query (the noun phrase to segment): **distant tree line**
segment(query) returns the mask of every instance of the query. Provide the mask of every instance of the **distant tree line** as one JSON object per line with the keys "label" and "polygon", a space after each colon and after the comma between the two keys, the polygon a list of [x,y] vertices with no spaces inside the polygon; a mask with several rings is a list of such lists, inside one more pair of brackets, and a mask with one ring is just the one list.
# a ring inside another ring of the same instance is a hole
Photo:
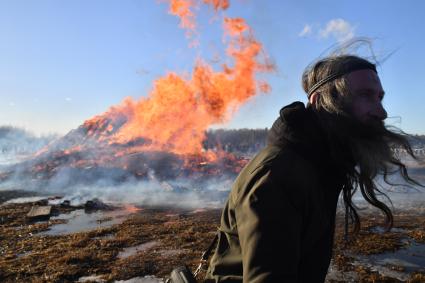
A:
{"label": "distant tree line", "polygon": [[[263,129],[222,129],[208,130],[206,133],[206,139],[204,142],[204,149],[221,149],[229,152],[250,153],[254,153],[258,151],[266,145],[266,140],[268,131],[268,127]],[[414,149],[418,149],[425,148],[425,135],[409,135],[408,139]]]}
{"label": "distant tree line", "polygon": [[[208,130],[206,133],[206,138],[203,144],[204,149],[223,150],[236,153],[255,153],[265,146],[269,128],[259,129],[245,129],[220,129]],[[22,154],[34,152],[40,149],[58,136],[52,135],[39,137],[23,129],[11,126],[0,126],[0,154]],[[421,149],[425,148],[425,135],[409,135],[408,139],[414,149]]]}
{"label": "distant tree line", "polygon": [[224,129],[208,130],[206,133],[206,139],[204,142],[204,149],[211,149],[215,150],[219,149],[224,150],[229,152],[250,153],[254,153],[258,151],[265,146],[268,129],[267,128],[263,129]]}

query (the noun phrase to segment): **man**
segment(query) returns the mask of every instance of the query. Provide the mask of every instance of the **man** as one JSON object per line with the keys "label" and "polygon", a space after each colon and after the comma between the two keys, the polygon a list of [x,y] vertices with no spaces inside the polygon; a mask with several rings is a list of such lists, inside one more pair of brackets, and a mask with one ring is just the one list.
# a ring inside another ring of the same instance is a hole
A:
{"label": "man", "polygon": [[310,100],[306,108],[301,102],[295,102],[281,109],[280,116],[273,125],[268,136],[268,145],[252,159],[236,179],[222,214],[218,243],[207,273],[206,282],[323,282],[329,266],[332,251],[337,200],[342,190],[347,213],[354,222],[354,234],[359,230],[360,221],[351,199],[354,189],[358,187],[367,201],[382,210],[386,215],[388,229],[392,224],[391,210],[375,196],[376,187],[372,179],[378,174],[388,175],[391,169],[398,168],[407,182],[413,182],[406,173],[404,164],[392,154],[390,146],[394,145],[403,147],[412,155],[411,149],[404,136],[390,131],[382,124],[387,115],[382,105],[384,94],[375,65],[364,59],[356,56],[343,55],[325,58],[308,67],[302,76],[302,85]]}

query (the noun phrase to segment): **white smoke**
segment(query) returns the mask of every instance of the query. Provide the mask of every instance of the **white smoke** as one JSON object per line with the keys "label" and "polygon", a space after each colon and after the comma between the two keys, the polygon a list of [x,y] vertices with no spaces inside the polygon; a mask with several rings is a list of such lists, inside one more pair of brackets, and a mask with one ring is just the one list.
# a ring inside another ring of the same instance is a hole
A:
{"label": "white smoke", "polygon": [[96,198],[106,203],[127,204],[146,206],[155,206],[189,208],[215,208],[223,206],[235,176],[218,176],[206,178],[188,178],[180,177],[170,180],[160,180],[156,177],[154,172],[150,172],[149,178],[141,180],[129,175],[127,171],[121,171],[117,168],[95,168],[91,170],[63,167],[58,169],[52,177],[47,179],[39,179],[32,177],[25,178],[23,173],[18,170],[2,184],[0,190],[20,190],[33,191],[45,196],[61,196],[63,200],[69,200],[72,205],[79,205]]}
{"label": "white smoke", "polygon": [[9,126],[0,126],[0,165],[8,165],[19,162],[32,155],[55,139],[57,136],[53,134],[49,135],[41,136],[37,136],[26,130],[20,128]]}
{"label": "white smoke", "polygon": [[[175,162],[169,154],[152,161],[151,156],[123,160],[126,165],[148,170],[148,174],[142,178],[138,178],[129,171],[121,168],[119,163],[88,166],[82,168],[72,166],[73,162],[64,162],[55,160],[51,154],[46,154],[46,156],[35,160],[29,160],[12,166],[0,168],[0,180],[2,174],[8,170],[11,172],[7,179],[1,181],[0,190],[25,190],[47,195],[58,195],[71,201],[73,205],[81,204],[96,197],[105,202],[134,204],[148,206],[168,206],[194,208],[213,207],[222,207],[227,197],[236,176],[223,174],[215,176],[202,175],[193,173],[190,177],[175,176],[168,172],[174,170]],[[390,179],[391,183],[402,185],[387,185],[382,179],[378,178],[377,182],[382,190],[392,199],[394,207],[400,208],[407,207],[422,207],[425,199],[424,189],[417,187],[408,187],[399,176],[395,175]],[[78,131],[73,131],[65,137],[49,145],[49,149],[54,153],[84,140],[85,144],[89,150],[79,151],[77,158],[84,160],[101,160],[106,156],[114,156],[114,150],[107,148],[97,149],[97,143],[88,140]],[[3,144],[7,145],[14,141],[22,146],[22,152],[33,152],[46,144],[49,139],[44,139],[38,143],[29,144],[28,140],[35,139],[25,132],[9,131],[7,135],[3,134]],[[425,167],[421,165],[416,165],[410,160],[405,160],[411,168],[411,175],[424,185],[425,182]],[[35,174],[31,170],[38,164],[54,163],[60,162],[51,168]],[[357,193],[354,198],[360,206],[366,205],[361,194]],[[170,175],[164,177],[164,172]],[[162,172],[155,172],[156,168]],[[5,143],[6,137],[9,142]]]}

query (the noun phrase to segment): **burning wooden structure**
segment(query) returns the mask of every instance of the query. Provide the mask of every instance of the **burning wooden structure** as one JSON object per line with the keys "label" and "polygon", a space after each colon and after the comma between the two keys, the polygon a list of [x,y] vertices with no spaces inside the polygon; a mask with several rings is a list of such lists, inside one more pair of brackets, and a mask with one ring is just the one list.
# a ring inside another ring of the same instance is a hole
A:
{"label": "burning wooden structure", "polygon": [[[271,72],[275,67],[268,62],[260,42],[256,40],[251,29],[244,19],[223,17],[223,30],[227,45],[225,54],[228,58],[222,65],[222,69],[218,71],[199,58],[196,62],[191,76],[181,76],[172,72],[155,81],[149,94],[137,101],[127,97],[121,104],[112,107],[104,113],[87,120],[82,125],[38,152],[36,156],[1,173],[0,180],[25,176],[37,180],[48,180],[60,174],[68,174],[83,182],[101,179],[107,177],[121,182],[131,178],[140,179],[156,178],[164,180],[182,177],[196,178],[238,173],[247,161],[221,151],[204,150],[203,145],[206,130],[212,125],[225,122],[240,106],[258,93],[267,93],[271,87],[265,82],[257,80],[256,75],[260,72]],[[183,0],[170,0],[169,13],[180,18],[182,27],[188,31],[189,36],[196,34],[196,25],[193,8],[197,1]],[[230,1],[202,0],[197,4],[211,5],[216,12],[227,9]]]}

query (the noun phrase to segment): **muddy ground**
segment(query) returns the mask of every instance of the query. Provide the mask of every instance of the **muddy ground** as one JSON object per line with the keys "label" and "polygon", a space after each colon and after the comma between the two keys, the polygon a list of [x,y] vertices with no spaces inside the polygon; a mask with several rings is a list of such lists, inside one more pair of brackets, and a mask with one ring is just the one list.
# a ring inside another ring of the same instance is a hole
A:
{"label": "muddy ground", "polygon": [[[0,236],[0,282],[74,282],[86,276],[97,275],[97,281],[111,282],[152,275],[161,278],[168,276],[172,268],[185,263],[195,269],[202,252],[209,244],[219,224],[220,209],[190,210],[163,208],[146,208],[124,207],[128,214],[123,222],[107,227],[99,227],[89,231],[60,235],[48,235],[40,233],[59,223],[66,223],[66,220],[55,217],[45,221],[33,222],[25,217],[35,203],[4,204],[8,199],[28,195],[28,193],[13,191],[0,191]],[[412,211],[403,210],[395,213],[395,231],[384,233],[380,227],[383,220],[376,212],[362,215],[363,225],[360,234],[348,244],[343,240],[343,218],[338,216],[333,262],[338,272],[356,274],[354,281],[367,282],[425,282],[425,273],[421,271],[409,272],[407,280],[401,281],[393,277],[384,275],[366,265],[353,264],[355,255],[369,255],[402,249],[411,242],[425,244],[425,215]],[[54,204],[52,214],[67,214],[83,207],[64,207]],[[387,268],[400,272],[405,272],[404,267],[390,264]],[[345,280],[331,279],[327,282],[345,282]],[[110,219],[98,219],[99,224]],[[130,251],[130,247],[139,247]]]}

